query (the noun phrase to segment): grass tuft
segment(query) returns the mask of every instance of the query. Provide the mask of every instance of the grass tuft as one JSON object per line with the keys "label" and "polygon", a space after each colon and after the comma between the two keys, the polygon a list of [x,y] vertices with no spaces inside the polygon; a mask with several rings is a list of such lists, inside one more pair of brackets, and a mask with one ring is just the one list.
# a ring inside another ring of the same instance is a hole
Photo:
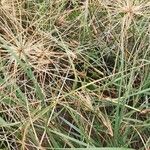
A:
{"label": "grass tuft", "polygon": [[35,149],[73,149],[77,148],[82,149],[105,149],[125,149],[129,148],[133,149],[148,150],[150,149],[150,92],[150,77],[149,73],[150,69],[150,4],[149,0],[80,0],[46,0],[1,0],[0,3],[0,149],[28,150]]}

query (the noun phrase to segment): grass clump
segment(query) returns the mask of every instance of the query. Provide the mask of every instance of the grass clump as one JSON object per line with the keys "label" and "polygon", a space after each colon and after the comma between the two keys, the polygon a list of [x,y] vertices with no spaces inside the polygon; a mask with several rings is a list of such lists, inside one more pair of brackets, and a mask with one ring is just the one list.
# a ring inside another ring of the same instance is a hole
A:
{"label": "grass clump", "polygon": [[99,147],[119,147],[146,150],[150,150],[150,121],[149,117],[150,107],[150,77],[149,73],[150,69],[150,38],[150,2],[147,0],[115,0],[84,0],[80,1],[74,0],[53,0],[47,1],[41,0],[37,1],[23,0],[1,0],[0,3],[0,149],[40,149],[83,148],[93,149]]}

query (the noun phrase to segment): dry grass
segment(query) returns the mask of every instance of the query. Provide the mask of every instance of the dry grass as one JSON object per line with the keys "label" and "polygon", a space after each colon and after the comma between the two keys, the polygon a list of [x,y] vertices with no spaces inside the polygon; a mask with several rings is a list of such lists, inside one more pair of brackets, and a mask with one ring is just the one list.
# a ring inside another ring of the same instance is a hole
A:
{"label": "dry grass", "polygon": [[79,148],[110,147],[119,147],[150,150],[150,127],[149,112],[150,78],[149,74],[150,68],[150,53],[149,40],[150,24],[150,2],[147,0],[87,0],[80,1],[74,0],[52,0],[48,1],[38,0],[1,0],[0,3],[0,102],[0,149],[28,150],[34,149]]}

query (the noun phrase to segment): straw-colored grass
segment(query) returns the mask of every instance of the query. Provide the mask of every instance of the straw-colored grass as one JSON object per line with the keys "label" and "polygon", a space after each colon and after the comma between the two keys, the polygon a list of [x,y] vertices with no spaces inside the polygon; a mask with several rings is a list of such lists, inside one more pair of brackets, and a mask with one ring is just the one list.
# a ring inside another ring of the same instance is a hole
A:
{"label": "straw-colored grass", "polygon": [[150,69],[150,4],[149,0],[47,0],[1,0],[0,3],[0,149],[29,150],[36,149],[43,150],[50,149],[73,148],[86,148],[90,149],[106,147],[113,147],[130,148],[144,150],[150,150],[150,121],[149,117],[150,113],[150,77],[149,73]]}

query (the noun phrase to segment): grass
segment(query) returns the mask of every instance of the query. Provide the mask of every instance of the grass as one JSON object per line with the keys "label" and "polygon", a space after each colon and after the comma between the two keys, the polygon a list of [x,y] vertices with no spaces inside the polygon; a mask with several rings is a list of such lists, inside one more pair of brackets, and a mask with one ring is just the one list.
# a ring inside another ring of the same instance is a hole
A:
{"label": "grass", "polygon": [[1,0],[0,3],[0,149],[28,150],[37,149],[41,150],[52,149],[63,149],[67,148],[92,149],[110,149],[125,149],[129,148],[141,150],[150,150],[150,77],[149,73],[150,69],[150,0],[84,0],[80,1],[76,0],[32,0]]}

